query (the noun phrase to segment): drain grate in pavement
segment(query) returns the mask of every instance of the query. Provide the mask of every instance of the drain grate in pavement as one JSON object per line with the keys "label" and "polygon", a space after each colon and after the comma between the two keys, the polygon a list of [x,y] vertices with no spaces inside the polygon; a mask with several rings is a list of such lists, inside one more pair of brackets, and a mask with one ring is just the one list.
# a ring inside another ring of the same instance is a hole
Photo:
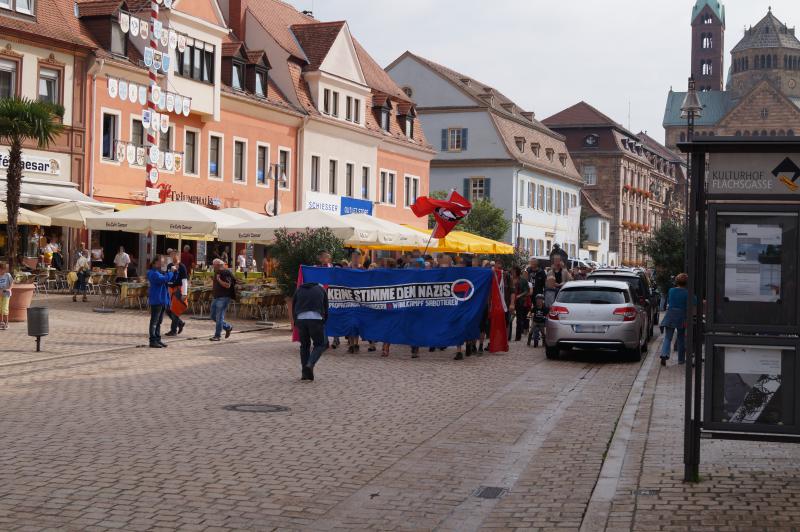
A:
{"label": "drain grate in pavement", "polygon": [[472,495],[479,498],[490,499],[498,499],[504,495],[508,491],[507,488],[484,486],[480,486]]}
{"label": "drain grate in pavement", "polygon": [[289,411],[288,407],[278,405],[260,404],[235,404],[233,405],[228,405],[223,407],[225,410],[241,412],[264,413],[276,413]]}
{"label": "drain grate in pavement", "polygon": [[637,496],[655,496],[659,495],[660,491],[660,489],[656,488],[652,489],[639,489],[633,490],[633,494]]}

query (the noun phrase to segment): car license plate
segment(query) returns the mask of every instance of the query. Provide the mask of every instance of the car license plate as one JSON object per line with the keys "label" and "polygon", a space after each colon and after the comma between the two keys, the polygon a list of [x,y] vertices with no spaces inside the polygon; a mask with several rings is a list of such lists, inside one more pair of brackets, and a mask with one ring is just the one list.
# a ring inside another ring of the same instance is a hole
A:
{"label": "car license plate", "polygon": [[607,326],[589,325],[574,325],[573,329],[575,333],[605,333],[607,330]]}

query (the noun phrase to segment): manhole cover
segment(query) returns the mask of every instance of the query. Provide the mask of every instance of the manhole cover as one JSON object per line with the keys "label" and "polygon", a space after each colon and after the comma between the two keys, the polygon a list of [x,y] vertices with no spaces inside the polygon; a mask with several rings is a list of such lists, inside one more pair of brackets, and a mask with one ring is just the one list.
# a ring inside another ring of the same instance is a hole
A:
{"label": "manhole cover", "polygon": [[278,405],[260,404],[237,404],[233,405],[228,405],[224,407],[225,410],[242,412],[265,413],[272,413],[285,412],[290,411],[288,407]]}
{"label": "manhole cover", "polygon": [[475,497],[487,499],[497,499],[503,496],[507,492],[507,488],[498,487],[494,487],[480,486],[473,494]]}

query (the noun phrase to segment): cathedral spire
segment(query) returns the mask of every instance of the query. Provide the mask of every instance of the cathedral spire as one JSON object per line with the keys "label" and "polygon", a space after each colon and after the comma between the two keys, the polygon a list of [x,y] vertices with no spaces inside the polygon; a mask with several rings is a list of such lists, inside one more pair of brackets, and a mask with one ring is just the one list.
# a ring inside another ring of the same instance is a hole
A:
{"label": "cathedral spire", "polygon": [[696,2],[692,12],[692,23],[694,24],[699,15],[702,13],[707,5],[711,12],[721,23],[724,28],[725,24],[725,7],[719,0],[696,0]]}

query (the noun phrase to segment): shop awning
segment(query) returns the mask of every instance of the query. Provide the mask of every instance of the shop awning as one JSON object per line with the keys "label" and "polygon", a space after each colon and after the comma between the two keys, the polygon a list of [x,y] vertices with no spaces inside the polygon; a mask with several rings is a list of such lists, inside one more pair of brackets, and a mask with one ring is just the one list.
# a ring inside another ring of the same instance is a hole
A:
{"label": "shop awning", "polygon": [[[55,205],[71,201],[88,204],[99,204],[99,202],[80,192],[74,184],[70,182],[60,182],[44,183],[40,182],[23,181],[21,189],[21,203],[25,204],[43,206]],[[6,191],[6,181],[0,178],[0,197],[5,199]]]}

